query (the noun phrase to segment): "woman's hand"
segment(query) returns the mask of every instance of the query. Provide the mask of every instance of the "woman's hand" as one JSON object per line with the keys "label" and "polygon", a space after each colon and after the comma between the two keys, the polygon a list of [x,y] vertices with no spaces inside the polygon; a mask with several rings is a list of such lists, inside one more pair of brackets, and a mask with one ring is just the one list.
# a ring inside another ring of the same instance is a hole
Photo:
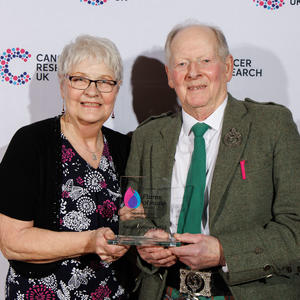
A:
{"label": "woman's hand", "polygon": [[116,238],[115,237],[115,235],[111,229],[109,228],[103,227],[105,228],[100,228],[94,231],[93,232],[91,238],[91,242],[93,245],[94,250],[92,251],[95,253],[104,261],[107,262],[111,262],[115,261],[121,257],[128,251],[129,247],[130,246],[116,245],[108,245],[107,240]]}

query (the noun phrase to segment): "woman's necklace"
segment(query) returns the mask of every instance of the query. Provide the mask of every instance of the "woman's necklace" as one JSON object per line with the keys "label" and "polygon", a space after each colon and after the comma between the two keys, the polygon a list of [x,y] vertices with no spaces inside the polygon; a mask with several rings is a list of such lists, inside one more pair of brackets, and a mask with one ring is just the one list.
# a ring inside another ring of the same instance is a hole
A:
{"label": "woman's necklace", "polygon": [[93,161],[97,161],[97,160],[102,157],[101,156],[100,154],[98,159],[98,157],[97,154],[100,153],[102,154],[103,148],[102,146],[101,149],[96,151],[91,151],[88,149],[76,143],[74,144],[76,145],[83,150],[85,150],[85,151],[90,153]]}
{"label": "woman's necklace", "polygon": [[[76,145],[81,149],[91,154],[91,157],[93,161],[97,161],[98,159],[98,158],[97,154],[100,153],[102,154],[103,149],[103,145],[100,145],[100,149],[96,151],[92,151],[87,148],[80,145],[79,143],[75,142],[74,141],[76,136],[73,134],[71,132],[71,138],[72,136],[73,135],[73,139],[74,139],[71,143]],[[63,121],[64,126],[63,127],[64,134],[69,140],[70,135],[68,134],[66,134],[66,132],[67,130],[69,134],[70,133],[70,129],[68,129],[68,126],[66,121],[64,117],[64,116],[62,117],[64,122]],[[97,144],[100,140],[101,134],[101,130],[99,130],[97,138]],[[100,154],[99,157],[100,158],[101,158]],[[71,142],[70,139],[69,142]]]}
{"label": "woman's necklace", "polygon": [[98,153],[103,150],[100,150],[95,152],[89,151],[87,148],[86,151],[90,152],[92,156],[92,160],[97,161],[98,159],[98,158],[96,154],[97,153]]}

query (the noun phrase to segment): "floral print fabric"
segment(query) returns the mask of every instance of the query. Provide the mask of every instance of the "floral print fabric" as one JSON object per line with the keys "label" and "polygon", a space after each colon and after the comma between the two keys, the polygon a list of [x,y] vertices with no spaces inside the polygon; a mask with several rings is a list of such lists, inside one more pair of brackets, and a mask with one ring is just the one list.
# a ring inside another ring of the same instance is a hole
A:
{"label": "floral print fabric", "polygon": [[[75,150],[65,137],[61,134],[62,142],[62,162],[63,178],[60,205],[60,230],[77,232],[96,229],[100,227],[110,227],[116,234],[118,229],[118,211],[120,196],[120,189],[115,169],[106,140],[104,136],[104,148],[98,169],[92,168]],[[56,272],[42,278],[29,278],[19,274],[10,266],[6,281],[6,299],[29,300],[41,299],[46,300],[58,299],[63,300],[93,300],[128,299],[128,295],[119,283],[112,263],[104,263],[97,255],[92,254],[81,257],[63,260]]]}

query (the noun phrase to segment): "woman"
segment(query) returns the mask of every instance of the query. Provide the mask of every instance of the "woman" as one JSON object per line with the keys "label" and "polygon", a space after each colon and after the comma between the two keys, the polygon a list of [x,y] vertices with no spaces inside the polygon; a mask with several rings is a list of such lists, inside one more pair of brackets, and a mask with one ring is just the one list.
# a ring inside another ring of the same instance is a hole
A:
{"label": "woman", "polygon": [[118,50],[110,40],[85,35],[78,38],[64,48],[59,60],[58,67],[61,95],[65,104],[65,111],[62,116],[38,122],[24,127],[17,131],[10,144],[0,166],[0,182],[5,189],[0,202],[0,233],[2,253],[10,262],[6,283],[6,299],[127,299],[128,295],[120,281],[114,262],[126,253],[128,247],[108,245],[107,240],[115,237],[118,226],[119,190],[119,178],[123,173],[129,150],[129,138],[102,125],[111,116],[122,78],[122,63]]}

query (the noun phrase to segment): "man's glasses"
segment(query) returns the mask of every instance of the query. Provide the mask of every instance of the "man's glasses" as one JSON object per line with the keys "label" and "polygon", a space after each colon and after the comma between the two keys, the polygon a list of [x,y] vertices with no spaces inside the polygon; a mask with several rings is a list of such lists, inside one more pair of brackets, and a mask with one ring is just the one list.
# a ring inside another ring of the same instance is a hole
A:
{"label": "man's glasses", "polygon": [[84,77],[78,76],[67,76],[71,84],[72,88],[74,88],[80,90],[84,90],[88,88],[91,84],[91,83],[95,83],[96,87],[100,92],[107,93],[111,92],[116,85],[117,85],[117,81],[113,80],[100,79],[98,80],[92,80]]}

